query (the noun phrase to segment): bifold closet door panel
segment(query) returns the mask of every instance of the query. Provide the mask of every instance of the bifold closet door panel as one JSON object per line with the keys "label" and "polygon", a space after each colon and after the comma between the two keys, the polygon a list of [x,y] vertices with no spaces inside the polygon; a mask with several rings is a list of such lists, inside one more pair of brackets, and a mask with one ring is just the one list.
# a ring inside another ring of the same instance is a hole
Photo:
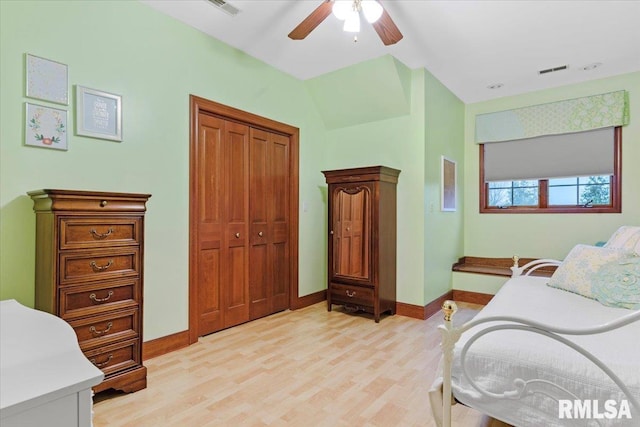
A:
{"label": "bifold closet door panel", "polygon": [[262,317],[289,308],[289,279],[287,274],[289,262],[289,220],[288,216],[290,175],[289,170],[289,138],[276,134],[251,128],[250,167],[250,270],[249,283],[251,305],[250,314],[251,319]]}
{"label": "bifold closet door panel", "polygon": [[223,292],[224,310],[224,327],[234,326],[249,320],[249,282],[248,278],[249,264],[248,232],[249,208],[249,127],[235,122],[225,121],[225,136],[226,162],[225,167],[226,187],[224,193],[226,209],[225,258],[223,274],[224,280]]}
{"label": "bifold closet door panel", "polygon": [[225,206],[224,201],[225,182],[224,169],[225,162],[224,135],[225,121],[205,114],[199,114],[197,168],[197,181],[196,186],[199,194],[197,232],[197,267],[198,281],[197,290],[198,332],[200,336],[208,334],[223,328],[223,317],[222,288],[224,281],[222,275],[224,263],[223,233],[225,232],[224,215]]}

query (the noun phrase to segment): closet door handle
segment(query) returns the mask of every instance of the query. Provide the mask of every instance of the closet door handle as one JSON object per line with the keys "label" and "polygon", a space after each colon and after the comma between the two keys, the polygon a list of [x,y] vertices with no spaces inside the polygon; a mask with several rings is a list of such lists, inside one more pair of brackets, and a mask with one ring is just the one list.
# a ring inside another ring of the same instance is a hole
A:
{"label": "closet door handle", "polygon": [[235,232],[235,237],[238,238],[240,238],[240,234],[238,231],[236,234]]}
{"label": "closet door handle", "polygon": [[263,233],[261,230],[258,234],[259,237],[263,237]]}

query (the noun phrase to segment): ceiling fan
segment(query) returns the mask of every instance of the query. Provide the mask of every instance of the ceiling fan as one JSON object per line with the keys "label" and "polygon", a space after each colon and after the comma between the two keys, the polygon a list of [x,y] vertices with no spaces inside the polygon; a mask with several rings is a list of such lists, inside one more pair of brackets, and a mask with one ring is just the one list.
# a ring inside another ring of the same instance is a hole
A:
{"label": "ceiling fan", "polygon": [[333,12],[336,17],[345,21],[344,30],[350,32],[359,32],[360,26],[360,18],[361,12],[365,17],[373,26],[383,43],[388,46],[396,43],[401,40],[403,36],[387,12],[379,1],[371,0],[324,0],[322,4],[318,7],[293,30],[289,33],[288,37],[294,40],[300,40],[305,38],[321,23]]}

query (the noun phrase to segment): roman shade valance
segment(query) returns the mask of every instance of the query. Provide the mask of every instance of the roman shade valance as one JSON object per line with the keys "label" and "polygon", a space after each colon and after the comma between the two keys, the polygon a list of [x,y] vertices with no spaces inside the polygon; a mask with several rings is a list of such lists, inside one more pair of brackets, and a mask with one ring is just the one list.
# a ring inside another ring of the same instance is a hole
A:
{"label": "roman shade valance", "polygon": [[558,178],[582,176],[612,175],[614,171],[614,128],[610,127],[591,131],[559,135],[552,135],[512,141],[484,144],[484,182]]}
{"label": "roman shade valance", "polygon": [[558,135],[626,125],[629,121],[628,95],[625,90],[613,92],[510,110],[476,115],[476,143],[483,143],[518,140],[550,135]]}

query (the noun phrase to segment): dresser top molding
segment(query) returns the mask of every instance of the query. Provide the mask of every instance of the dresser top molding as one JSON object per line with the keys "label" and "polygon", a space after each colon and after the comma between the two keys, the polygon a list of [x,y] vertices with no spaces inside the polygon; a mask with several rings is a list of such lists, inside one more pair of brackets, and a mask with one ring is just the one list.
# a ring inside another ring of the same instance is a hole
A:
{"label": "dresser top molding", "polygon": [[384,166],[371,166],[367,167],[362,167],[336,170],[322,171],[328,184],[337,183],[367,181],[380,181],[394,183],[398,183],[398,177],[401,171],[399,170]]}
{"label": "dresser top molding", "polygon": [[33,191],[26,193],[33,199],[35,212],[65,211],[85,211],[108,212],[112,211],[125,212],[146,212],[146,201],[152,196],[148,194],[88,191],[53,189],[43,189]]}

